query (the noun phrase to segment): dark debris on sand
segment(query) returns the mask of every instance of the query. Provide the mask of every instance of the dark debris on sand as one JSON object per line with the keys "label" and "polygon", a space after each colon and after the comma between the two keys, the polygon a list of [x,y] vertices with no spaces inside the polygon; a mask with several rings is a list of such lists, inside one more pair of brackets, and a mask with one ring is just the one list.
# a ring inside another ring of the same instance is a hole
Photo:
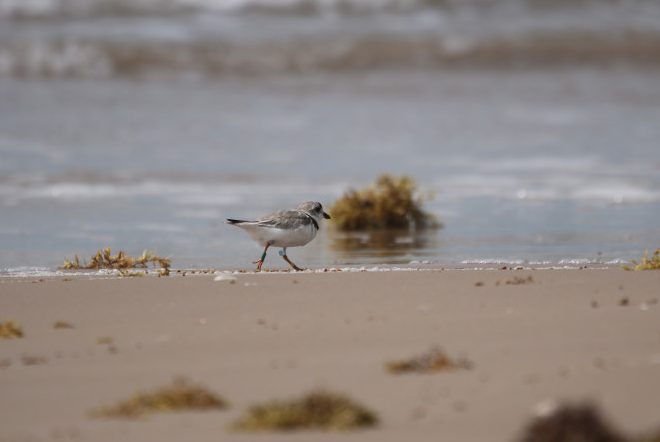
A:
{"label": "dark debris on sand", "polygon": [[132,419],[156,412],[183,411],[221,410],[227,408],[227,404],[225,400],[204,388],[193,384],[184,378],[176,378],[172,384],[153,391],[136,393],[131,397],[114,405],[102,407],[91,412],[92,417],[128,418]]}
{"label": "dark debris on sand", "polygon": [[394,374],[417,373],[426,374],[444,371],[464,370],[473,368],[473,363],[465,358],[451,359],[441,348],[435,347],[425,353],[408,359],[392,361],[386,363],[386,368],[389,372]]}
{"label": "dark debris on sand", "polygon": [[262,404],[252,406],[244,416],[234,424],[234,429],[244,431],[287,431],[309,429],[334,430],[345,431],[370,427],[377,424],[378,418],[374,413],[358,403],[343,395],[324,391],[314,391],[300,398],[288,400],[275,400]]}
{"label": "dark debris on sand", "polygon": [[603,419],[596,407],[590,404],[580,404],[576,405],[563,405],[549,415],[534,418],[527,426],[522,435],[516,442],[624,442],[629,441]]}

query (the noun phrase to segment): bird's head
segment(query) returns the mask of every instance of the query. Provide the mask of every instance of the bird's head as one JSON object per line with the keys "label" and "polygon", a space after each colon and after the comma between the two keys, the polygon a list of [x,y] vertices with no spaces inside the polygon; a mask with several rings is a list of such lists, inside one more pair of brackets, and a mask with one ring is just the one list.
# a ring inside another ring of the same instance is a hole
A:
{"label": "bird's head", "polygon": [[323,209],[321,203],[312,201],[308,201],[301,204],[296,209],[306,213],[311,216],[318,221],[322,219],[331,219],[330,215],[327,214]]}

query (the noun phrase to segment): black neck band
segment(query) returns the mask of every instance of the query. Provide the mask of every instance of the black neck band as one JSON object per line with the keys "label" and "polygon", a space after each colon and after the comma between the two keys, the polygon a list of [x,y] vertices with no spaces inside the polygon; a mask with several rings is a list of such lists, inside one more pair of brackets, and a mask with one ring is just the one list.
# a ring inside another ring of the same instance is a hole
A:
{"label": "black neck band", "polygon": [[306,212],[302,212],[310,218],[314,226],[317,230],[319,230],[319,226],[318,223],[313,216]]}

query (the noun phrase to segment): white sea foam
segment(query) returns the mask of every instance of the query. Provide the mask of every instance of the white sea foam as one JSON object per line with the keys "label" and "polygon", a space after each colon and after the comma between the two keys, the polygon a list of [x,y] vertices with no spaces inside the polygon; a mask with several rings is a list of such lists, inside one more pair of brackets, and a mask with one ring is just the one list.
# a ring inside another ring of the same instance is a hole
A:
{"label": "white sea foam", "polygon": [[640,180],[639,176],[652,177],[656,172],[655,165],[632,162],[628,164],[609,164],[594,158],[574,156],[561,157],[538,156],[526,158],[505,158],[495,161],[476,158],[459,162],[465,169],[457,167],[455,173],[443,176],[435,182],[435,187],[441,190],[443,197],[450,198],[490,197],[534,201],[557,201],[561,200],[615,204],[630,203],[648,203],[660,201],[660,190],[654,186],[654,180]]}
{"label": "white sea foam", "polygon": [[78,277],[82,276],[87,277],[98,277],[117,276],[119,275],[118,271],[105,269],[93,270],[84,270],[73,272],[60,270],[47,267],[19,266],[20,267],[15,267],[0,269],[0,278],[35,278],[58,277],[67,277],[74,276]]}
{"label": "white sea foam", "polygon": [[482,259],[472,259],[462,260],[460,264],[469,265],[522,265],[526,263],[525,260],[519,259],[492,258],[486,258]]}
{"label": "white sea foam", "polygon": [[[245,12],[308,14],[312,13],[343,14],[353,13],[358,14],[385,12],[403,12],[407,13],[429,7],[430,3],[422,0],[0,0],[0,16],[40,17],[59,16],[86,16],[108,14],[141,14],[163,12],[171,13],[192,11],[221,12]],[[455,3],[458,4],[472,3],[468,6],[480,6],[478,1],[466,2]]]}
{"label": "white sea foam", "polygon": [[[265,198],[274,195],[285,195],[299,193],[301,186],[295,183],[248,183],[242,184],[217,182],[212,183],[188,181],[184,182],[174,182],[162,180],[150,180],[108,183],[84,182],[44,182],[34,180],[28,183],[22,182],[18,183],[6,182],[0,185],[0,201],[19,202],[25,200],[50,200],[71,201],[149,197],[162,197],[179,204],[210,206],[216,207],[237,204],[252,195],[260,195]],[[310,184],[305,187],[308,192],[315,192],[319,194],[337,194],[337,185],[328,186]],[[194,215],[195,212],[181,212],[186,216]]]}

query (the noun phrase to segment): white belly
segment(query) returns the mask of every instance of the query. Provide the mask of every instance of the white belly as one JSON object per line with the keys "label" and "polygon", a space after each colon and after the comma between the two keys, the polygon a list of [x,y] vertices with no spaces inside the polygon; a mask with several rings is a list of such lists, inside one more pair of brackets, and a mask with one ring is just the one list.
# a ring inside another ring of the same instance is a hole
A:
{"label": "white belly", "polygon": [[272,246],[279,247],[294,247],[303,246],[311,241],[316,236],[317,230],[313,225],[310,224],[294,230],[288,230],[273,228],[263,227],[252,225],[241,225],[250,235],[257,242],[264,246],[268,243]]}

